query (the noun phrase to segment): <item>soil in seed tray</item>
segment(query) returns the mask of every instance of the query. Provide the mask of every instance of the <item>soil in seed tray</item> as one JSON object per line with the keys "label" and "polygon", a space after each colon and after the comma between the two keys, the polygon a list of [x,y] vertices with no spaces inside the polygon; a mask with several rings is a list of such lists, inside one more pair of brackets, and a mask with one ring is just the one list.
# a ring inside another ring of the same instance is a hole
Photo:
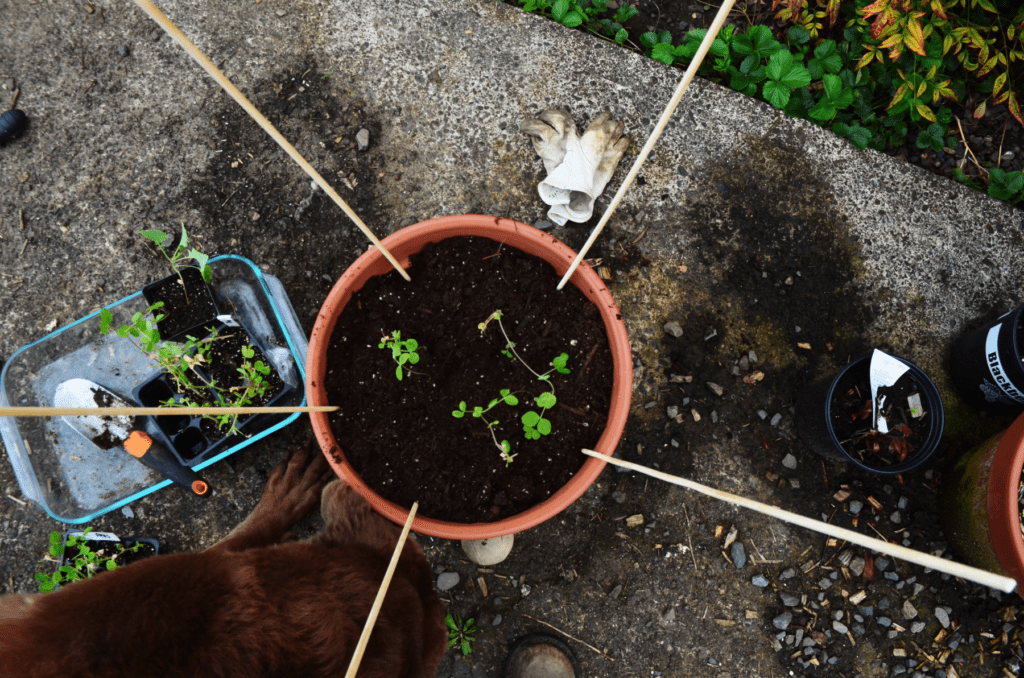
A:
{"label": "soil in seed tray", "polygon": [[144,288],[146,300],[151,304],[157,301],[163,301],[165,306],[155,311],[156,316],[162,314],[166,316],[156,324],[163,339],[178,339],[177,335],[210,321],[217,315],[217,309],[199,270],[190,266],[181,270],[181,276],[174,275]]}
{"label": "soil in seed tray", "polygon": [[888,432],[884,434],[874,429],[872,418],[872,405],[866,360],[864,369],[860,374],[850,374],[861,370],[850,370],[836,387],[831,406],[831,415],[834,431],[840,442],[850,455],[870,466],[882,468],[900,463],[914,456],[924,443],[929,430],[931,413],[922,408],[923,414],[915,418],[907,399],[916,393],[923,399],[920,388],[909,372],[904,375],[891,386],[877,388],[877,397],[885,396],[884,405],[879,411],[887,423]]}
{"label": "soil in seed tray", "polygon": [[[547,262],[490,239],[459,237],[428,245],[411,259],[411,284],[394,272],[373,278],[349,300],[337,323],[327,351],[326,401],[340,408],[328,417],[340,450],[362,479],[381,496],[405,508],[418,500],[422,516],[459,523],[491,522],[515,515],[551,496],[571,479],[586,460],[580,449],[594,447],[602,434],[610,405],[613,361],[599,311],[572,285],[556,290],[560,278]],[[540,412],[533,398],[551,390],[519,361],[502,354],[507,342],[496,320],[482,333],[478,326],[497,310],[517,354],[540,375],[552,369],[552,360],[566,352],[569,374],[550,373],[557,403],[542,415],[551,422],[551,433],[527,441],[521,417],[529,411]],[[378,348],[383,336],[400,330],[402,340],[416,339],[419,361],[407,369],[399,382],[391,350]],[[507,466],[492,436],[509,442],[514,459]],[[500,400],[501,389],[509,389],[520,403],[513,407]],[[480,418],[471,416],[474,406],[488,407],[495,398],[500,401]],[[453,416],[463,401],[469,413],[461,419]]]}

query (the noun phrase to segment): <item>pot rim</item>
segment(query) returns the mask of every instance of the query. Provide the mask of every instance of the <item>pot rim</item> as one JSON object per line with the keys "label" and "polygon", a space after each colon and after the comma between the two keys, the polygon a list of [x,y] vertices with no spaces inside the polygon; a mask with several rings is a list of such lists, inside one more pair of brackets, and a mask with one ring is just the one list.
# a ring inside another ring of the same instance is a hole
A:
{"label": "pot rim", "polygon": [[885,467],[871,466],[851,456],[841,444],[832,426],[831,419],[831,401],[836,388],[841,378],[850,370],[871,359],[870,353],[850,362],[842,368],[832,381],[826,395],[825,410],[827,430],[835,448],[847,461],[866,471],[882,475],[892,475],[909,472],[922,466],[936,451],[943,435],[944,427],[944,408],[940,393],[934,382],[922,369],[912,362],[899,356],[887,354],[908,366],[921,385],[923,395],[929,400],[935,399],[938,408],[933,408],[933,415],[925,441],[916,456],[902,462]]}
{"label": "pot rim", "polygon": [[986,507],[992,547],[1007,575],[1017,580],[1018,584],[1017,592],[1024,598],[1024,535],[1021,531],[1021,520],[1018,499],[1019,484],[1024,466],[1024,414],[1021,414],[1003,434],[994,457],[989,475]]}
{"label": "pot rim", "polygon": [[[556,238],[533,227],[510,219],[484,215],[458,215],[432,219],[402,229],[384,239],[382,243],[406,269],[410,264],[409,257],[429,243],[460,236],[488,237],[544,259],[554,267],[559,276],[564,274],[578,254]],[[605,429],[595,449],[608,456],[614,453],[628,417],[632,391],[632,356],[624,322],[613,297],[602,280],[586,262],[582,261],[570,280],[598,309],[603,319],[613,359],[613,378],[611,404]],[[493,538],[526,530],[557,515],[583,494],[603,470],[606,462],[587,456],[581,468],[568,483],[549,498],[519,514],[491,523],[463,524],[416,516],[411,529],[420,534],[450,539],[473,540]],[[371,247],[354,262],[337,281],[324,302],[311,333],[306,369],[306,387],[310,405],[328,405],[322,382],[326,366],[325,353],[338,317],[351,296],[371,277],[392,269],[377,247]],[[329,463],[338,475],[369,502],[374,509],[396,524],[404,524],[408,510],[382,498],[366,485],[347,462],[332,433],[326,413],[313,412],[310,418],[317,440]]]}

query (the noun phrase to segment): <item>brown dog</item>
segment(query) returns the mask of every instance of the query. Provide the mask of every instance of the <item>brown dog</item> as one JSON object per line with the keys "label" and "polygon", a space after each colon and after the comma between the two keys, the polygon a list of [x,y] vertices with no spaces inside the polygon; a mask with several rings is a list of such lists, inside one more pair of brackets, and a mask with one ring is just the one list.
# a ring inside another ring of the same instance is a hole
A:
{"label": "brown dog", "polygon": [[[150,558],[48,594],[10,595],[0,598],[0,676],[26,678],[205,676],[246,678],[320,676],[343,677],[401,532],[372,510],[367,502],[339,479],[324,486],[330,474],[322,454],[309,455],[308,446],[285,458],[273,471],[260,501],[250,516],[219,543],[201,552]],[[357,675],[366,678],[423,678],[432,677],[447,644],[443,608],[433,588],[430,568],[419,546],[411,538],[406,543]],[[321,511],[326,524],[321,533],[303,542],[279,543],[315,504],[322,491]]]}

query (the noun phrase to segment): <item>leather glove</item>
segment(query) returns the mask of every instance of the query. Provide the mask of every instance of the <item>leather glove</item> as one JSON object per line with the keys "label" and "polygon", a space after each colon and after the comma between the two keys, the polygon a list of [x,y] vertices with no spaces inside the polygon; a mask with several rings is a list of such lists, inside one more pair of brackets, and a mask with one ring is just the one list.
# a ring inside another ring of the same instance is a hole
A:
{"label": "leather glove", "polygon": [[[574,129],[565,128],[561,138],[564,142],[565,153],[560,164],[552,170],[537,188],[543,201],[552,206],[548,213],[549,220],[562,226],[569,220],[582,224],[590,219],[593,213],[595,199],[599,197],[610,179],[629,144],[629,139],[623,136],[624,125],[613,120],[610,113],[604,111],[590,124],[582,137],[577,136]],[[550,142],[547,147],[555,147]]]}

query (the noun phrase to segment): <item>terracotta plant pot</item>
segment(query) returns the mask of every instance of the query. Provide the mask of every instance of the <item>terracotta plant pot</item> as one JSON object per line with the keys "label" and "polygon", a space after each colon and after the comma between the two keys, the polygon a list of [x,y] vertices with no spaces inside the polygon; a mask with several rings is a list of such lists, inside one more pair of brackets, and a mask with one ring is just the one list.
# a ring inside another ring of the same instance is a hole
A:
{"label": "terracotta plant pot", "polygon": [[944,474],[939,499],[943,531],[958,554],[971,565],[1014,578],[1018,583],[1017,592],[1024,599],[1024,540],[1022,536],[1018,491],[1024,460],[1024,413],[1009,428],[961,457],[952,468]]}
{"label": "terracotta plant pot", "polygon": [[[434,219],[408,227],[384,239],[382,243],[405,268],[410,265],[409,258],[429,243],[460,236],[486,237],[540,258],[551,264],[560,276],[566,272],[576,256],[575,252],[555,238],[525,224],[504,218],[478,215],[464,215]],[[613,297],[597,274],[583,261],[570,280],[598,309],[602,317],[613,357],[614,372],[610,410],[604,431],[595,449],[610,456],[615,450],[628,416],[632,389],[632,358],[625,326]],[[555,516],[583,494],[604,468],[605,462],[588,457],[582,467],[565,486],[545,501],[515,516],[491,523],[459,524],[417,516],[411,528],[419,533],[443,538],[476,540],[496,537],[523,531]],[[322,379],[327,367],[326,351],[338,318],[348,301],[370,278],[387,273],[392,267],[376,248],[372,248],[357,259],[338,281],[326,299],[312,331],[306,371],[306,387],[310,405],[328,405]],[[312,425],[319,444],[337,474],[369,501],[378,512],[397,524],[404,524],[408,510],[382,498],[365,484],[346,460],[334,437],[326,413],[311,413]]]}

